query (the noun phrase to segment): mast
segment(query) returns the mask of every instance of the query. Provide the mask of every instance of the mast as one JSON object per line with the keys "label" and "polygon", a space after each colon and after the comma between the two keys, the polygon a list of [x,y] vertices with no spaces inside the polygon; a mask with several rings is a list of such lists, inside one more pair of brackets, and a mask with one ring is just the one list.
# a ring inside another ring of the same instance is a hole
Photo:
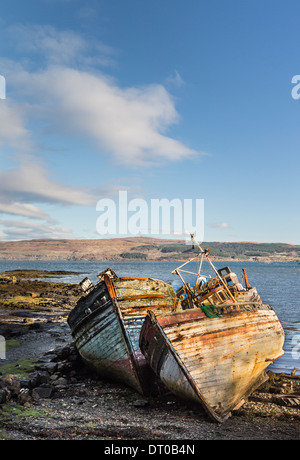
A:
{"label": "mast", "polygon": [[[237,303],[236,300],[230,291],[227,285],[218,272],[211,261],[209,257],[209,249],[203,249],[195,238],[193,233],[190,233],[191,237],[191,240],[197,245],[200,250],[200,254],[204,255],[206,258],[208,262],[214,271],[217,277],[220,281],[224,287],[230,297],[234,303]],[[178,270],[185,265],[194,260],[199,256],[195,256],[197,257],[192,258],[173,271],[172,274],[176,274],[178,275],[188,291],[192,294],[191,290],[184,281]],[[199,274],[200,269],[197,275],[197,279],[198,281]]]}

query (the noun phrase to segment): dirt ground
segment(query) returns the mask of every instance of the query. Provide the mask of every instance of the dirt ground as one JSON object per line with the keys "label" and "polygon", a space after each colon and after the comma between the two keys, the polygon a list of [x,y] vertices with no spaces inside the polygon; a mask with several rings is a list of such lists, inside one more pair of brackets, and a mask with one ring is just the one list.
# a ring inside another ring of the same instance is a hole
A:
{"label": "dirt ground", "polygon": [[[22,406],[18,401],[12,400],[0,405],[0,440],[101,440],[106,443],[115,440],[169,441],[173,443],[186,441],[191,445],[198,440],[300,440],[300,406],[297,402],[300,398],[300,381],[298,377],[270,374],[269,381],[253,393],[247,402],[226,421],[220,424],[211,421],[200,407],[181,400],[164,390],[155,397],[143,397],[124,385],[95,376],[83,366],[68,374],[64,373],[66,368],[70,369],[69,356],[58,362],[59,375],[53,375],[49,377],[59,383],[51,397],[31,399]],[[46,286],[31,285],[29,290],[26,279],[20,278],[19,286],[13,285],[11,293],[7,284],[0,284],[0,333],[7,341],[15,345],[6,352],[6,360],[0,360],[0,373],[7,364],[13,364],[22,359],[43,361],[43,357],[51,350],[71,345],[72,339],[66,318],[78,295],[75,286],[55,286],[50,283]],[[51,300],[46,304],[18,303],[8,305],[2,300],[25,296],[33,300],[32,292]]]}

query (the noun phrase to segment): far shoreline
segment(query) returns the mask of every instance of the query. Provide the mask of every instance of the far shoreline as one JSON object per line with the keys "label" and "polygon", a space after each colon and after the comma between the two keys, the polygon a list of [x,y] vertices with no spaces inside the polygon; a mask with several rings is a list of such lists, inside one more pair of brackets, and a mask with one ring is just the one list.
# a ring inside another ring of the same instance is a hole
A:
{"label": "far shoreline", "polygon": [[[194,257],[199,253],[199,249],[183,240],[143,237],[83,240],[33,240],[0,242],[0,261],[38,261],[42,262],[51,261],[77,262],[118,261],[129,261],[184,262]],[[210,257],[213,262],[261,262],[269,264],[276,262],[300,262],[300,245],[281,243],[235,242],[202,242],[200,246],[209,251]]]}
{"label": "far shoreline", "polygon": [[[182,263],[189,260],[189,259],[149,259],[129,259],[117,258],[105,259],[107,258],[97,259],[90,258],[82,259],[42,259],[31,258],[13,259],[0,259],[0,263],[3,262],[67,262],[71,263],[90,262],[113,262],[136,263],[141,262],[145,263],[158,262],[175,262]],[[210,259],[212,262],[241,263],[263,263],[267,264],[282,263],[295,263],[296,265],[300,265],[300,261],[297,259],[277,259],[273,260],[267,259],[261,259],[257,260],[253,259],[223,259],[215,258],[211,256]]]}

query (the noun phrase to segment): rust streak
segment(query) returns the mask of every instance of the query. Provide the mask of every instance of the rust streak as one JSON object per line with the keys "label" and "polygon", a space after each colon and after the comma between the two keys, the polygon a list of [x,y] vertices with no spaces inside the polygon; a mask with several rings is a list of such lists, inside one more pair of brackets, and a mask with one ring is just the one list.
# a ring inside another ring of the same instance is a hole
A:
{"label": "rust streak", "polygon": [[125,300],[129,300],[146,299],[162,299],[168,297],[167,295],[153,294],[148,294],[146,295],[139,295],[122,297],[118,297],[118,300],[124,301]]}
{"label": "rust streak", "polygon": [[115,299],[116,298],[116,294],[113,283],[111,279],[108,275],[105,274],[104,277],[104,281],[111,299]]}
{"label": "rust streak", "polygon": [[149,280],[149,278],[145,277],[121,277],[120,280],[137,280],[135,279],[140,280]]}

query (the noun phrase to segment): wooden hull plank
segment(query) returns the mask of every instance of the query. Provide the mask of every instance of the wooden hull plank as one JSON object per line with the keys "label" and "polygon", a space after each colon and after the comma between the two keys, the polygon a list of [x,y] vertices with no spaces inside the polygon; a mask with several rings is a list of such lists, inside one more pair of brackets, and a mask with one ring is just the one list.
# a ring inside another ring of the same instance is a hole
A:
{"label": "wooden hull plank", "polygon": [[[187,310],[162,317],[155,318],[153,314],[149,314],[141,331],[140,347],[150,365],[167,387],[175,393],[181,396],[201,403],[211,416],[218,421],[226,419],[230,414],[249,394],[263,378],[264,372],[269,364],[283,354],[284,333],[281,325],[274,311],[267,305],[250,305],[239,311],[223,310],[222,316],[215,318],[209,318],[199,309]],[[156,352],[156,343],[160,343],[160,353]]]}
{"label": "wooden hull plank", "polygon": [[154,375],[139,347],[139,336],[143,321],[149,309],[155,311],[157,315],[176,310],[178,303],[175,293],[171,287],[162,281],[146,278],[118,278],[110,269],[108,277],[108,271],[102,275],[99,282],[89,294],[81,299],[69,316],[68,321],[78,350],[84,361],[102,376],[112,378],[128,385],[144,395],[150,391]]}

